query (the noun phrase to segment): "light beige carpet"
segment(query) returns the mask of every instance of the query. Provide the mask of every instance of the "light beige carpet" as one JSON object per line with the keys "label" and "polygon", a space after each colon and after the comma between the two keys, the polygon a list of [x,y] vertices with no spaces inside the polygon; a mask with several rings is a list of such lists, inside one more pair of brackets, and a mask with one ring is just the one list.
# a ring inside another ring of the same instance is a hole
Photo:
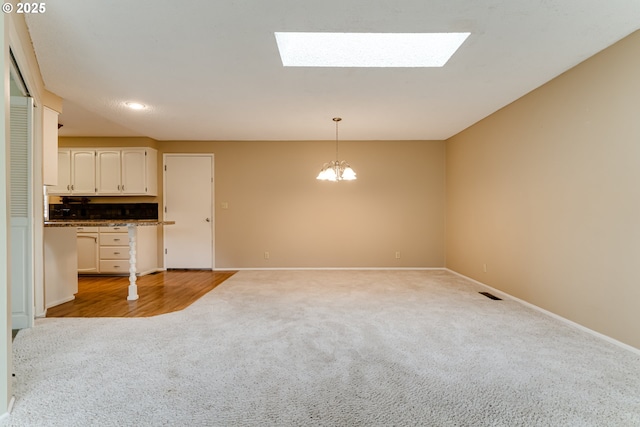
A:
{"label": "light beige carpet", "polygon": [[485,289],[445,271],[241,271],[184,311],[151,318],[121,319],[43,319],[33,329],[21,331],[14,342],[15,386],[16,404],[6,426],[499,426],[640,426],[640,357],[510,300],[493,301],[477,293]]}

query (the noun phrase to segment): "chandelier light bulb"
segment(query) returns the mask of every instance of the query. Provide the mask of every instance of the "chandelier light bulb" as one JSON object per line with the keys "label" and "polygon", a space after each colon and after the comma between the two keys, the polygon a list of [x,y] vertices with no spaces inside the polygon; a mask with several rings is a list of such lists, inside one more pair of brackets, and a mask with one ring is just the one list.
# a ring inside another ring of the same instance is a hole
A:
{"label": "chandelier light bulb", "polygon": [[338,155],[338,124],[342,119],[338,117],[332,119],[336,124],[336,160],[324,164],[316,179],[327,181],[356,180],[356,174],[355,172],[346,161],[340,161]]}

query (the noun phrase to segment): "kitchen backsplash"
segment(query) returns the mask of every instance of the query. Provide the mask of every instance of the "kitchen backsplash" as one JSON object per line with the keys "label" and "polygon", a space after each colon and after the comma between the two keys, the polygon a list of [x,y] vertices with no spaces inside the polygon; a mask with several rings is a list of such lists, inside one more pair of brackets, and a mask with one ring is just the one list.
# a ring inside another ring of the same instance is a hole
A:
{"label": "kitchen backsplash", "polygon": [[158,203],[88,203],[87,200],[79,198],[63,198],[63,203],[49,204],[49,220],[78,219],[158,219]]}

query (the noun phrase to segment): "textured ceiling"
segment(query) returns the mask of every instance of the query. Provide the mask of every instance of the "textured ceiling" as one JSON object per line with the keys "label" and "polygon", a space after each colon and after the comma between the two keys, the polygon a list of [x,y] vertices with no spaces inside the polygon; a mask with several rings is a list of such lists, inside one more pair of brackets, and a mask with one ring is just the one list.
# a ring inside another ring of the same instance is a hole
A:
{"label": "textured ceiling", "polygon": [[[68,0],[48,2],[46,14],[25,16],[46,87],[64,99],[62,136],[147,136],[160,140],[300,140],[331,139],[335,133],[332,117],[341,116],[340,139],[380,140],[391,139],[446,139],[640,28],[640,0],[251,0],[184,1],[152,0]],[[284,68],[281,63],[274,37],[276,31],[352,32],[472,32],[469,38],[443,68]],[[127,101],[137,101],[150,106],[146,111],[130,111],[122,105]]]}

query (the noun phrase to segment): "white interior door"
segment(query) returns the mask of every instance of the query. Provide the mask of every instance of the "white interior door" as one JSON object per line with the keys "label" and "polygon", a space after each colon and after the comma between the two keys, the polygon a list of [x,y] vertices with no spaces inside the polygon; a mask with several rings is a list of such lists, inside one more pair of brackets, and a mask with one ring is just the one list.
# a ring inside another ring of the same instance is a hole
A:
{"label": "white interior door", "polygon": [[213,154],[164,154],[164,220],[176,221],[174,225],[164,226],[165,268],[172,269],[214,269],[213,216]]}

